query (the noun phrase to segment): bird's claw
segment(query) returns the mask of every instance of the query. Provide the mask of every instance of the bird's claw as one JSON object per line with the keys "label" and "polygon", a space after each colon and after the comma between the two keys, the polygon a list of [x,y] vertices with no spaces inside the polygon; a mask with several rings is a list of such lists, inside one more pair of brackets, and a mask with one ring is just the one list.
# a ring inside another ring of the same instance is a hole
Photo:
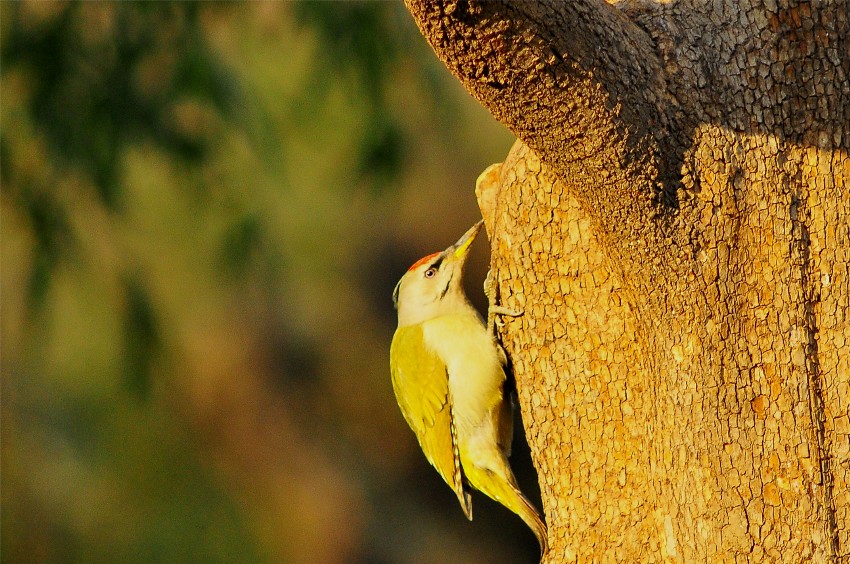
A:
{"label": "bird's claw", "polygon": [[496,316],[505,316],[516,317],[521,316],[524,312],[498,305],[498,300],[496,294],[496,285],[491,275],[491,271],[488,271],[484,284],[484,289],[488,299],[488,312],[487,329],[490,334],[496,337],[496,327],[500,328],[504,327],[504,321]]}

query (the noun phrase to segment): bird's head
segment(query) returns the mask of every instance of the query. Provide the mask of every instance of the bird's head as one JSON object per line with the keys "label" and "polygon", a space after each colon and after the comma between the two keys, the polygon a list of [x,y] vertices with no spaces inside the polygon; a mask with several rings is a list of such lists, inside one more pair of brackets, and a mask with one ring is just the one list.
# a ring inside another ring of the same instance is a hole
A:
{"label": "bird's head", "polygon": [[420,259],[412,265],[397,284],[393,293],[393,301],[398,312],[399,326],[412,325],[432,318],[451,313],[468,306],[462,283],[463,271],[471,244],[482,227],[483,222],[479,221],[462,236],[457,242],[441,252],[431,254]]}

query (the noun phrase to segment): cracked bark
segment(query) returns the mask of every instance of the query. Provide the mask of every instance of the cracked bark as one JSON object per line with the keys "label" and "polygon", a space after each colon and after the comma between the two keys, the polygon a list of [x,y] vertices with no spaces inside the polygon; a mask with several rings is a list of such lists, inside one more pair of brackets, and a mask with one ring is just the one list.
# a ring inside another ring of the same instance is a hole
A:
{"label": "cracked bark", "polygon": [[488,197],[480,200],[493,247],[492,268],[504,306],[525,309],[525,316],[507,320],[501,334],[515,370],[524,423],[539,475],[552,548],[549,563],[604,556],[614,561],[797,560],[842,561],[850,558],[850,219],[850,13],[847,2],[602,2],[598,1],[502,3],[407,0],[408,7],[435,52],[473,95],[520,138],[501,167],[492,172]]}

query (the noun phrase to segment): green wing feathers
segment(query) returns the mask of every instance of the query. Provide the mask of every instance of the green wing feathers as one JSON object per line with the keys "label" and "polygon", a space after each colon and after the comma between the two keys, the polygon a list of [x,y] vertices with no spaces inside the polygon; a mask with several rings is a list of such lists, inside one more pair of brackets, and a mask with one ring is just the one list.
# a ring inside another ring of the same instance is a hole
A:
{"label": "green wing feathers", "polygon": [[456,435],[452,418],[446,366],[434,352],[426,347],[421,325],[398,327],[391,345],[392,382],[398,404],[405,419],[414,432],[427,459],[455,492],[467,518],[472,519],[471,496],[464,486]]}

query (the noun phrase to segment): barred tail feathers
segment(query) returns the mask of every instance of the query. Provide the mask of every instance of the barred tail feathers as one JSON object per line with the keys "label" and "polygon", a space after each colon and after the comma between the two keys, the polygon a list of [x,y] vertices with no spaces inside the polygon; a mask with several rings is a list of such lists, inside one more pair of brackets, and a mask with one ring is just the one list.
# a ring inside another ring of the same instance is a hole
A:
{"label": "barred tail feathers", "polygon": [[459,449],[456,429],[453,416],[450,425],[451,439],[454,463],[453,480],[453,484],[450,484],[453,488],[457,496],[465,515],[471,522],[473,518],[472,511],[472,505],[471,494],[465,485]]}

